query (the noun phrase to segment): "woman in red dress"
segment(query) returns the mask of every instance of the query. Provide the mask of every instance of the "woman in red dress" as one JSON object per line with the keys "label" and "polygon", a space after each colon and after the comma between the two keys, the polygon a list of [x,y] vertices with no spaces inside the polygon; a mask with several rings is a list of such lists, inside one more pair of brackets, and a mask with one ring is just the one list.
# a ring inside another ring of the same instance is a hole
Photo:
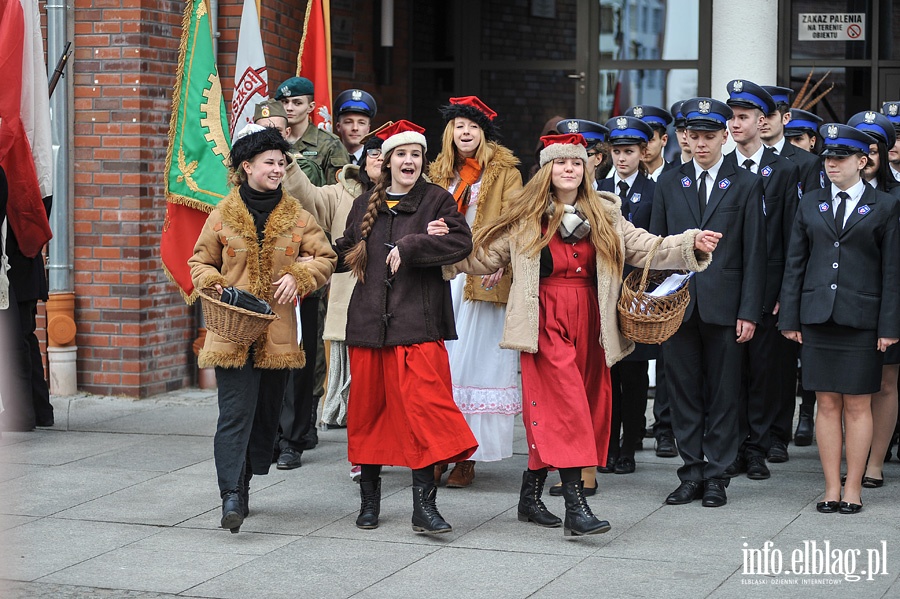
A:
{"label": "woman in red dress", "polygon": [[[453,530],[437,510],[434,465],[467,460],[477,448],[477,443],[453,398],[449,362],[444,340],[457,339],[449,283],[442,279],[441,267],[459,261],[471,252],[471,232],[460,212],[452,195],[422,178],[426,141],[423,128],[402,120],[378,134],[384,138],[382,173],[374,188],[356,199],[347,218],[347,228],[334,245],[339,257],[338,270],[350,270],[357,279],[349,304],[346,333],[351,375],[347,422],[349,461],[361,465],[361,509],[356,525],[363,529],[377,528],[380,509],[380,473],[382,465],[406,466],[413,470],[413,531],[428,533],[445,533]],[[442,222],[442,234],[428,234],[432,222]]]}
{"label": "woman in red dress", "polygon": [[[540,498],[549,467],[559,469],[566,509],[564,528],[567,536],[608,532],[611,524],[594,516],[584,498],[580,469],[605,464],[610,432],[611,385],[609,368],[634,350],[634,343],[625,339],[618,329],[616,303],[620,293],[624,263],[642,267],[657,237],[633,226],[621,216],[620,199],[614,194],[594,191],[584,169],[587,158],[584,138],[579,134],[544,136],[539,171],[520,193],[511,197],[509,209],[490,225],[475,233],[475,251],[470,258],[445,270],[445,277],[461,272],[484,275],[511,264],[513,277],[502,347],[521,350],[523,410],[529,454],[528,469],[524,472],[518,509],[519,520],[557,528],[562,521],[547,510]],[[721,234],[709,231],[690,230],[664,239],[653,261],[654,268],[704,270]]]}

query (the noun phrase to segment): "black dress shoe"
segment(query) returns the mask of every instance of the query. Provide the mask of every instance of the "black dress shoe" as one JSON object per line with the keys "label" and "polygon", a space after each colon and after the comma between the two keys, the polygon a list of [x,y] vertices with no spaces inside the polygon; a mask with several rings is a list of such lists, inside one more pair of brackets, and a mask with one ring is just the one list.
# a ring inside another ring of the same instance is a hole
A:
{"label": "black dress shoe", "polygon": [[786,445],[782,440],[774,440],[768,451],[767,456],[768,461],[772,463],[783,463],[788,461],[789,457]]}
{"label": "black dress shoe", "polygon": [[727,498],[725,490],[726,481],[721,479],[709,479],[705,481],[702,499],[702,505],[705,507],[719,507],[724,506],[727,502]]}
{"label": "black dress shoe", "polygon": [[627,474],[635,472],[636,466],[634,458],[630,456],[620,456],[615,464],[614,472],[617,474]]}
{"label": "black dress shoe", "polygon": [[683,481],[678,488],[667,496],[665,503],[669,505],[680,505],[687,504],[703,496],[703,488],[702,484],[696,481]]}
{"label": "black dress shoe", "polygon": [[606,465],[597,467],[597,471],[605,474],[614,473],[617,460],[618,460],[618,455],[610,453],[607,457]]}
{"label": "black dress shoe", "polygon": [[841,501],[839,505],[839,513],[844,514],[855,514],[861,511],[862,507],[862,504],[851,503],[843,501]]}
{"label": "black dress shoe", "polygon": [[222,501],[222,517],[220,523],[221,528],[225,529],[229,529],[232,534],[238,533],[244,520],[243,509],[239,490],[229,490],[221,493]]}
{"label": "black dress shoe", "polygon": [[825,501],[816,503],[816,508],[818,512],[823,513],[834,513],[838,512],[840,503],[839,501]]}
{"label": "black dress shoe", "polygon": [[723,474],[725,476],[731,478],[738,476],[738,475],[747,471],[747,463],[743,455],[739,454],[734,461],[726,468]]}
{"label": "black dress shoe", "polygon": [[754,455],[749,457],[747,461],[747,466],[746,470],[748,478],[754,480],[762,480],[770,478],[770,472],[767,466],[766,466],[764,458],[761,456]]}
{"label": "black dress shoe", "polygon": [[658,436],[656,442],[656,447],[655,452],[658,457],[678,457],[678,452],[674,436],[670,431],[665,431]]}
{"label": "black dress shoe", "polygon": [[862,482],[862,487],[867,488],[879,488],[883,486],[884,482],[884,478],[878,479],[871,477],[863,477]]}
{"label": "black dress shoe", "polygon": [[289,447],[282,450],[277,462],[277,469],[288,470],[297,468],[301,466],[301,452]]}
{"label": "black dress shoe", "polygon": [[802,446],[808,446],[812,444],[814,432],[814,421],[813,416],[801,413],[799,417],[797,426],[794,437],[794,444],[799,447]]}

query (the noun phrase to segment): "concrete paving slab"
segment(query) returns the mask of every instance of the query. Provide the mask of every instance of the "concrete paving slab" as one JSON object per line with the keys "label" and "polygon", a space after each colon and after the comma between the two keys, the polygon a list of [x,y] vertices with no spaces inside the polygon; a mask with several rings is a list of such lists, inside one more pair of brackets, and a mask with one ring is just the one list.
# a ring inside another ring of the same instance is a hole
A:
{"label": "concrete paving slab", "polygon": [[82,503],[60,513],[60,517],[82,520],[147,524],[159,526],[173,526],[190,519],[213,508],[221,505],[216,494],[210,492],[209,485],[192,477],[180,474],[160,474],[137,471],[149,478],[122,489]]}
{"label": "concrete paving slab", "polygon": [[734,562],[711,564],[703,559],[687,560],[679,563],[657,561],[649,559],[627,559],[608,557],[592,557],[583,560],[532,595],[533,599],[550,599],[570,594],[573,588],[595,588],[598,595],[609,597],[643,599],[647,597],[663,597],[667,599],[696,599],[706,597],[718,587],[723,577],[728,576],[736,566]]}
{"label": "concrete paving slab", "polygon": [[21,443],[5,446],[0,449],[0,462],[39,465],[63,465],[111,451],[124,449],[142,440],[139,435],[121,434],[114,435],[91,433],[73,435],[60,431],[44,430],[40,429],[32,433],[29,439]]}
{"label": "concrete paving slab", "polygon": [[153,434],[178,435],[210,436],[214,435],[217,418],[217,410],[208,406],[160,405],[154,409],[144,411],[138,414],[131,414],[100,422],[90,425],[89,430],[97,432],[111,432]]}
{"label": "concrete paving slab", "polygon": [[[183,551],[153,551],[125,547],[87,560],[42,578],[41,582],[169,593],[180,593],[252,560],[254,556],[244,554],[206,553]],[[223,530],[224,535],[231,535]]]}
{"label": "concrete paving slab", "polygon": [[28,516],[21,516],[6,514],[0,514],[0,531],[11,529],[33,521],[37,519],[36,517]]}
{"label": "concrete paving slab", "polygon": [[154,476],[150,473],[111,469],[96,469],[68,467],[45,470],[36,469],[36,471],[7,482],[0,489],[0,512],[19,515],[48,516],[101,497],[146,480]]}
{"label": "concrete paving slab", "polygon": [[180,470],[208,460],[212,456],[213,448],[212,439],[207,437],[172,435],[167,436],[165,443],[161,443],[158,436],[140,435],[134,444],[83,459],[78,462],[78,466],[101,468],[120,468],[132,470],[145,470],[153,472],[171,472]]}
{"label": "concrete paving slab", "polygon": [[0,581],[0,595],[6,599],[146,599],[173,599],[177,597],[184,599],[188,595],[175,595],[167,593],[132,591],[121,589],[105,589],[90,587],[32,582],[27,583],[11,581]]}
{"label": "concrete paving slab", "polygon": [[27,581],[35,580],[112,551],[117,550],[135,541],[159,533],[155,527],[104,523],[92,523],[52,518],[43,518],[4,532],[4,559],[0,560],[0,578]]}
{"label": "concrete paving slab", "polygon": [[[190,593],[205,597],[244,599],[248,597],[290,598],[303,597],[342,598],[357,596],[366,589],[434,552],[434,548],[420,545],[306,537],[300,539],[265,556],[229,571],[191,589]],[[426,579],[420,577],[418,596],[422,597],[422,584]],[[429,589],[425,595],[431,597],[441,597]],[[378,597],[396,597],[400,595],[382,594]],[[444,570],[445,564],[436,566],[436,571]],[[429,586],[433,578],[433,571],[428,579]]]}
{"label": "concrete paving slab", "polygon": [[[0,464],[0,482],[8,481],[25,475],[33,471],[38,468],[43,468],[46,466],[38,466],[27,464],[6,463],[8,464]],[[0,449],[0,453],[2,453],[2,449]]]}
{"label": "concrete paving slab", "polygon": [[133,543],[130,548],[164,553],[169,552],[187,552],[240,554],[253,556],[267,554],[295,541],[298,537],[283,535],[261,534],[250,532],[242,528],[240,534],[232,535],[223,530],[204,530],[173,527],[160,529],[158,533]]}
{"label": "concrete paving slab", "polygon": [[[498,599],[527,597],[567,571],[579,562],[581,558],[521,552],[493,552],[452,547],[447,547],[437,551],[365,589],[356,597],[372,599],[390,597],[398,599],[422,597],[423,585],[427,590],[428,597],[464,597],[468,599]],[[446,564],[454,564],[451,569]]]}

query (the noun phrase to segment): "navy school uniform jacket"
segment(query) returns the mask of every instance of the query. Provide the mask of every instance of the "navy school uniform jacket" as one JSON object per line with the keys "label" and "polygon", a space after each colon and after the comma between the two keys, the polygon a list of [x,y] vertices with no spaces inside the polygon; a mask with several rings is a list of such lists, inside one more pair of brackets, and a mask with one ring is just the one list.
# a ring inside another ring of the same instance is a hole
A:
{"label": "navy school uniform jacket", "polygon": [[[766,232],[766,248],[767,260],[763,309],[763,313],[771,313],[780,294],[788,245],[798,204],[801,194],[799,169],[795,164],[780,156],[770,149],[765,149],[756,175],[763,181],[764,197],[763,210]],[[743,159],[736,150],[726,155],[725,161],[739,167],[738,161]]]}
{"label": "navy school uniform jacket", "polygon": [[720,168],[702,219],[700,215],[694,160],[678,168],[662,174],[657,182],[653,203],[650,232],[662,235],[681,233],[691,227],[723,233],[708,269],[692,277],[690,285],[691,300],[685,312],[686,321],[696,309],[704,323],[733,327],[739,318],[757,323],[761,320],[766,271],[766,241],[762,207],[763,185],[761,178],[725,160]]}
{"label": "navy school uniform jacket", "polygon": [[[628,191],[621,207],[623,216],[636,227],[649,230],[652,210],[652,205],[656,183],[640,172],[635,179],[634,183]],[[628,361],[638,361],[656,359],[658,355],[658,345],[636,344],[634,352],[624,359]],[[615,187],[614,177],[609,177],[600,182],[599,191],[607,191],[618,195],[618,191]],[[635,268],[626,264],[623,275],[629,274]]]}
{"label": "navy school uniform jacket", "polygon": [[857,206],[847,220],[840,235],[836,232],[830,187],[803,195],[794,224],[782,288],[779,326],[781,330],[800,331],[800,325],[822,324],[831,319],[837,324],[864,330],[877,329],[877,337],[900,338],[900,204],[894,196],[874,190],[867,185]]}

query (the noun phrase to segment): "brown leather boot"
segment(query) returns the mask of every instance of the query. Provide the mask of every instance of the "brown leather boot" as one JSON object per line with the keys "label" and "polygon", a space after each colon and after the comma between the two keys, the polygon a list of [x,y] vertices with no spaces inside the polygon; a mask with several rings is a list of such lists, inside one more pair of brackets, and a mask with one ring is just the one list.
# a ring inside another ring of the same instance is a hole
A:
{"label": "brown leather boot", "polygon": [[474,471],[475,465],[474,461],[467,460],[456,463],[447,480],[446,486],[450,488],[462,488],[470,486],[474,479],[475,473]]}
{"label": "brown leather boot", "polygon": [[436,464],[434,467],[434,481],[435,485],[440,485],[443,474],[448,470],[448,464]]}

